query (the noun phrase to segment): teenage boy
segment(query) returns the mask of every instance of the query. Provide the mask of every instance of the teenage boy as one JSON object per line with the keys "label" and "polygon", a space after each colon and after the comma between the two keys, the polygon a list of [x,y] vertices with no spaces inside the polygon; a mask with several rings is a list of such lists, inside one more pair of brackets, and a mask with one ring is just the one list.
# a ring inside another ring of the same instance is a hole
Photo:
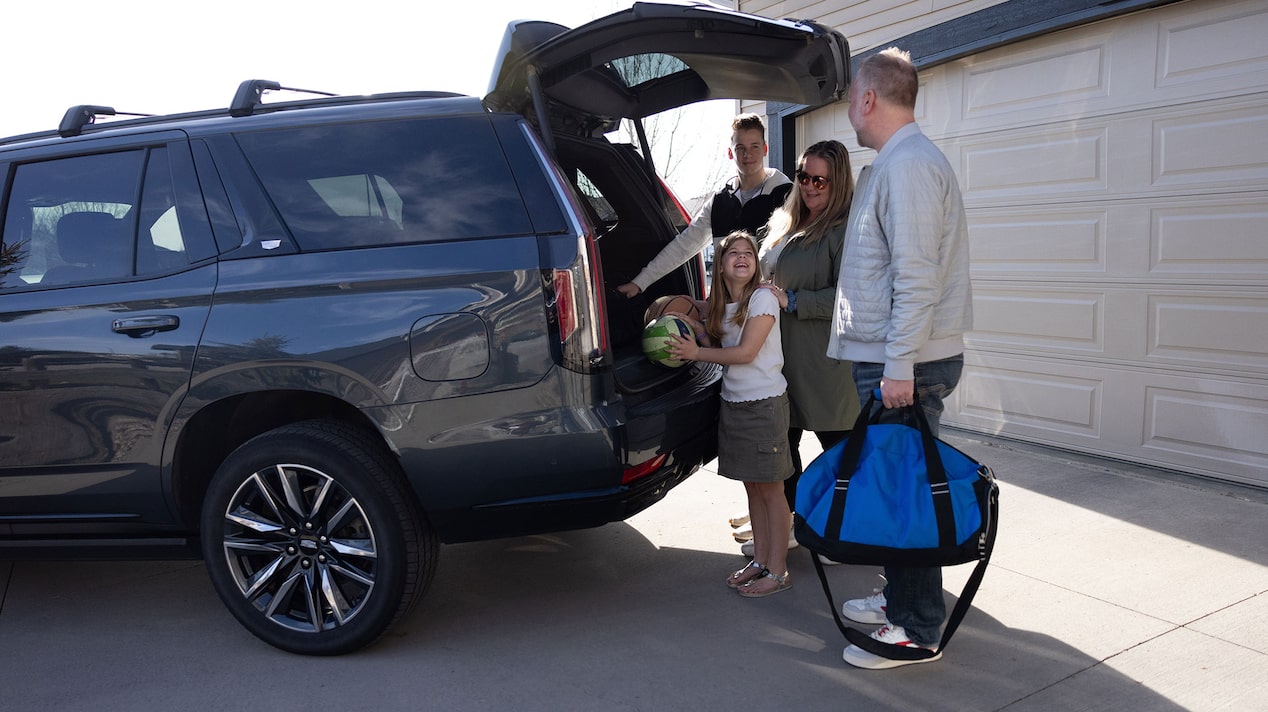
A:
{"label": "teenage boy", "polygon": [[749,113],[734,116],[728,158],[735,162],[737,172],[701,209],[687,228],[663,248],[639,273],[632,281],[616,288],[628,298],[636,297],[655,282],[686,262],[712,242],[715,246],[724,237],[733,231],[743,229],[756,237],[776,208],[783,204],[793,187],[790,179],[777,169],[765,167],[765,161],[768,151],[763,120],[758,114]]}

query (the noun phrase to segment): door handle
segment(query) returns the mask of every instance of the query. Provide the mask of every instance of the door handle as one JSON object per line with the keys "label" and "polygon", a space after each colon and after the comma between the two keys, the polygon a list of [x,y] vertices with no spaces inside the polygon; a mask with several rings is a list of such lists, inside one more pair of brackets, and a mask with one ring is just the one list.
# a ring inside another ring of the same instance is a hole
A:
{"label": "door handle", "polygon": [[158,332],[174,330],[179,327],[179,317],[172,315],[158,315],[117,319],[112,322],[112,331],[130,336],[134,338],[139,338],[151,335]]}

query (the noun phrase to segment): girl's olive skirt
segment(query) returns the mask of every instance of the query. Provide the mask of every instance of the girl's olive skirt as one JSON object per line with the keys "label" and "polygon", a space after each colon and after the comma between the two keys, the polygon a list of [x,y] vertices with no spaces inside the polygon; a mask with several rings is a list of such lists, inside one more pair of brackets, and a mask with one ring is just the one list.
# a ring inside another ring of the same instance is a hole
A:
{"label": "girl's olive skirt", "polygon": [[722,399],[718,435],[718,471],[723,476],[740,481],[764,483],[783,482],[795,472],[788,441],[790,410],[788,395],[784,393],[778,396],[757,401],[731,402]]}

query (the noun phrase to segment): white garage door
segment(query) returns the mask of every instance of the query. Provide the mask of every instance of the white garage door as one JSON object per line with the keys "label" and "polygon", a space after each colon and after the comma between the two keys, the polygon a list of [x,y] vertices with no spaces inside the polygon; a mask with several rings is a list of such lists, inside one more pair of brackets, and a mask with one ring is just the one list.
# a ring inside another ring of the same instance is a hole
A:
{"label": "white garage door", "polygon": [[[949,425],[1235,481],[1268,486],[1268,39],[1268,3],[1194,0],[1048,35],[923,71],[917,117],[923,129],[942,147],[958,171],[970,217],[976,327],[969,340],[965,376],[943,419]],[[798,137],[836,136],[854,146],[843,106],[805,116]],[[874,152],[858,149],[855,168],[874,159]]]}

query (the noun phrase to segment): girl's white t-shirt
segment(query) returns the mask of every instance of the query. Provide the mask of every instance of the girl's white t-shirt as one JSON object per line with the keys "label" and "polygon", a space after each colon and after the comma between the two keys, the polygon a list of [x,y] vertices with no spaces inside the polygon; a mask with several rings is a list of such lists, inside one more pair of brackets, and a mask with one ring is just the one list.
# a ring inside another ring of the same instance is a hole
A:
{"label": "girl's white t-shirt", "polygon": [[[760,315],[769,315],[775,317],[775,323],[762,345],[755,359],[751,363],[726,365],[724,368],[720,397],[729,402],[739,402],[760,400],[781,395],[787,388],[787,383],[782,374],[783,357],[779,321],[779,301],[768,289],[759,289],[750,297],[748,319]],[[728,303],[725,307],[721,345],[726,348],[736,346],[741,342],[742,328],[731,321],[737,311],[738,303]]]}

